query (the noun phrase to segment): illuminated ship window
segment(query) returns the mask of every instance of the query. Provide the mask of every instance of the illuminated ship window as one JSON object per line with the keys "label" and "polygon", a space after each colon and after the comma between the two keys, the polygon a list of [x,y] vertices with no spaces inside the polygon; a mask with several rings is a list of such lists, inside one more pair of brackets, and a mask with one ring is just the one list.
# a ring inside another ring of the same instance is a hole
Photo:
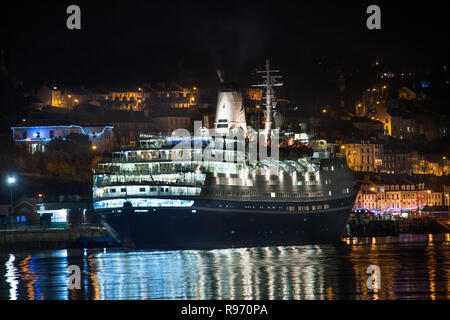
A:
{"label": "illuminated ship window", "polygon": [[132,199],[127,199],[129,200],[121,199],[115,199],[103,200],[94,202],[94,209],[100,209],[119,208],[123,207],[123,204],[127,201],[131,202],[132,207],[190,207],[194,204],[193,200],[168,199],[144,198],[136,198]]}

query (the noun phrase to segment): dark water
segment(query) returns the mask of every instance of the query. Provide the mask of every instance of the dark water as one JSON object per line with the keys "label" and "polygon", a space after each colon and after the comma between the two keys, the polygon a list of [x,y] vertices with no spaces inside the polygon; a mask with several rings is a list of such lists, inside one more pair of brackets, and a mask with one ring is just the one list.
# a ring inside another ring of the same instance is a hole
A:
{"label": "dark water", "polygon": [[[59,250],[34,252],[0,253],[0,299],[450,299],[450,234],[437,236],[425,235],[408,235],[392,238],[345,239],[347,244],[336,246],[325,245],[290,247],[277,247],[199,251],[142,251],[126,252],[122,250]],[[81,290],[68,290],[68,265],[78,265],[81,270]],[[380,266],[380,290],[367,289],[367,269],[370,264]]]}

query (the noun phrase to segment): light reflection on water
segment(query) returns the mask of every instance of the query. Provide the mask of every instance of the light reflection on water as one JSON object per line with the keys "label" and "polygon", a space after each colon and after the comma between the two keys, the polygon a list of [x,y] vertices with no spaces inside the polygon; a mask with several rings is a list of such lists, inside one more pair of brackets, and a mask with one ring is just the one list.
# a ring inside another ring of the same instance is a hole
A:
{"label": "light reflection on water", "polygon": [[[345,244],[338,246],[327,245],[233,249],[201,251],[196,250],[180,251],[153,251],[93,250],[60,250],[5,254],[0,254],[0,299],[53,299],[241,299],[450,299],[450,235],[433,236],[423,235],[417,236],[405,235],[397,238],[378,238],[344,239]],[[366,288],[367,275],[366,271],[369,265],[378,265],[381,270],[381,288],[375,292]],[[81,290],[68,290],[68,265],[79,265],[82,274]]]}

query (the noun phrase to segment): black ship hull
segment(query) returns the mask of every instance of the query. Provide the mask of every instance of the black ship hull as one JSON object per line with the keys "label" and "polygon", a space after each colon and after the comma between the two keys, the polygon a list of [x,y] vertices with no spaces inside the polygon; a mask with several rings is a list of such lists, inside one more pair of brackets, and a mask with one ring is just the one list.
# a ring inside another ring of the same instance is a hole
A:
{"label": "black ship hull", "polygon": [[203,208],[146,208],[145,210],[137,208],[124,208],[118,212],[106,211],[101,213],[102,221],[110,233],[125,247],[131,249],[159,249],[163,250],[182,249],[211,249],[251,247],[299,245],[310,244],[339,243],[345,227],[352,207],[347,205],[339,208],[334,208],[326,211],[306,212],[275,212]]}

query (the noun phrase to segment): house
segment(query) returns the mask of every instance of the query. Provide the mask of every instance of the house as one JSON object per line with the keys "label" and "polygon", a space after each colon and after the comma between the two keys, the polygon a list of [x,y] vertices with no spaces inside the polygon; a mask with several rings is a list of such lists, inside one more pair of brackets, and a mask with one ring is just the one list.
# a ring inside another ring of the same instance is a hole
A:
{"label": "house", "polygon": [[29,120],[23,122],[16,126],[11,128],[13,132],[13,139],[16,144],[25,145],[31,153],[46,151],[46,144],[53,139],[64,138],[73,133],[87,135],[92,144],[94,149],[99,152],[112,152],[113,144],[113,126],[82,126],[62,121],[41,120],[35,121]]}

